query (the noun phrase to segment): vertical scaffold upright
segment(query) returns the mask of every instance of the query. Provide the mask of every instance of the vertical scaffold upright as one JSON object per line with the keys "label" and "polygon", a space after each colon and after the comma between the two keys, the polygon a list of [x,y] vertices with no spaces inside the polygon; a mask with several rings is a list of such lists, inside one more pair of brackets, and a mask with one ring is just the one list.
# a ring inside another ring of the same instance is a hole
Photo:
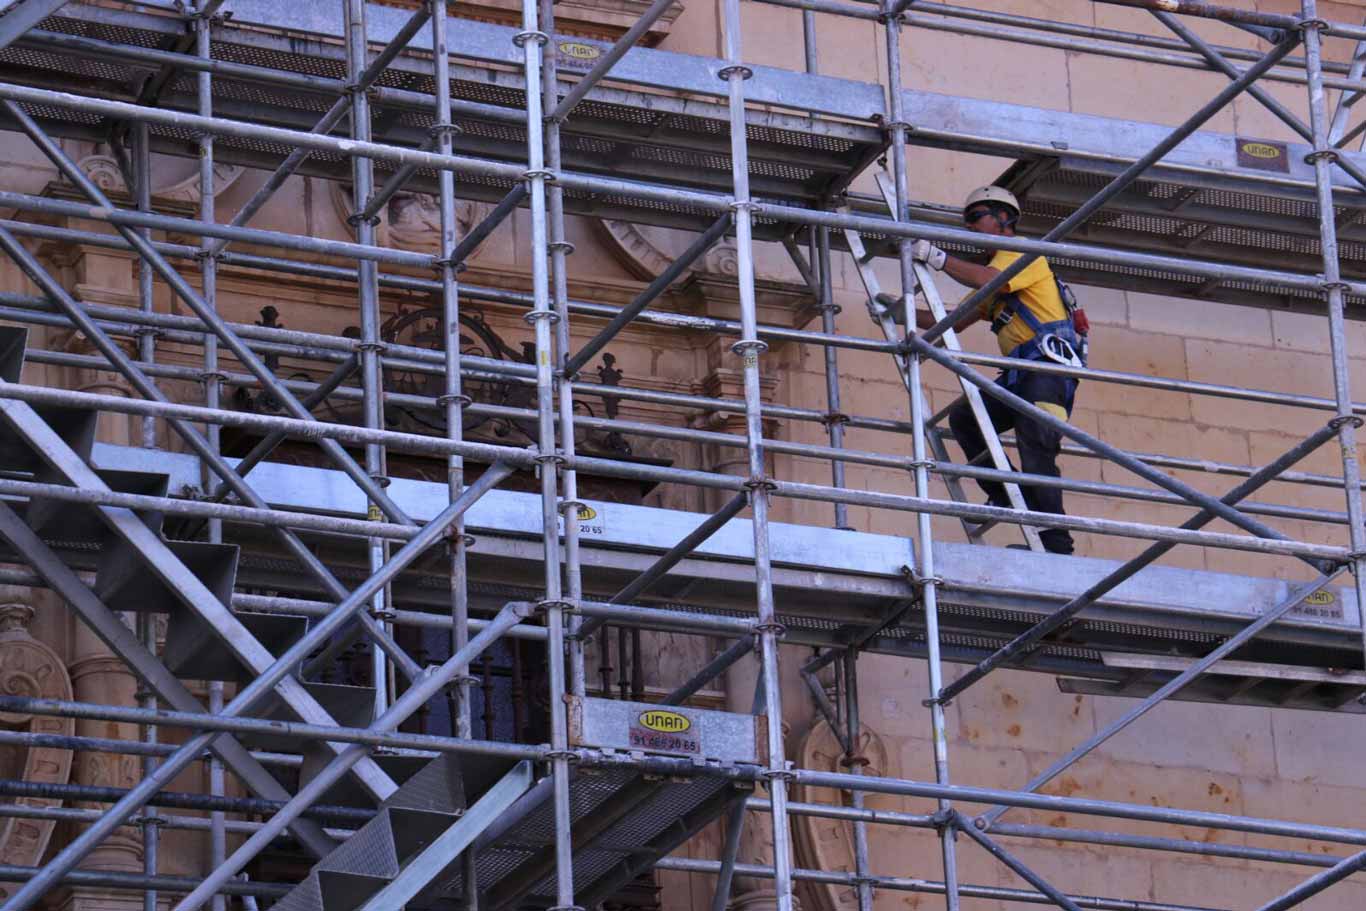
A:
{"label": "vertical scaffold upright", "polygon": [[[652,868],[716,877],[713,911],[726,908],[734,876],[771,880],[776,911],[792,911],[797,883],[849,886],[861,911],[885,894],[931,893],[954,911],[976,899],[1116,911],[1209,911],[1156,900],[1070,895],[1006,846],[1064,842],[1318,870],[1258,911],[1288,910],[1366,867],[1366,829],[1039,793],[1047,783],[1168,699],[1360,712],[1366,698],[1366,534],[1346,323],[1366,301],[1366,157],[1353,151],[1352,108],[1366,91],[1366,27],[1322,20],[1314,0],[1282,14],[1182,0],[1095,0],[1151,12],[1171,38],[915,0],[755,0],[801,11],[804,73],[746,63],[741,0],[721,2],[719,58],[636,47],[674,3],[655,0],[616,42],[589,45],[592,66],[564,65],[553,0],[521,0],[519,28],[452,20],[449,0],[396,5],[344,0],[292,5],[253,0],[103,4],[21,0],[0,11],[0,107],[8,142],[30,141],[81,200],[0,189],[0,224],[0,248],[39,293],[0,292],[0,583],[49,589],[141,680],[134,706],[2,695],[0,711],[112,721],[139,728],[135,740],[0,731],[0,743],[141,756],[142,779],[129,788],[0,779],[0,793],[104,804],[104,809],[0,804],[0,817],[71,823],[73,835],[41,866],[0,868],[14,887],[0,911],[32,909],[63,884],[140,892],[145,911],[223,909],[234,894],[290,911],[417,908],[452,902],[486,911],[591,909]],[[1203,297],[1242,296],[1325,316],[1331,398],[974,354],[934,343],[1038,255],[1078,278]],[[910,91],[902,79],[911,30],[950,32],[1219,74],[1229,81],[1178,126],[1108,130],[1076,115]],[[1265,466],[1122,450],[1012,394],[978,370],[986,365],[1303,410],[1322,424]],[[1135,697],[1132,707],[1026,782],[956,784],[950,774],[948,703],[1000,667],[1056,675],[1074,691]],[[1047,477],[951,462],[922,380],[939,369],[1069,440],[1068,454],[1120,465],[1148,486]],[[949,211],[911,198],[920,147],[1005,156],[1086,178],[1024,213],[1029,237],[976,236]],[[583,381],[579,372],[629,325],[731,338],[739,399]],[[874,775],[862,753],[859,655],[891,654],[925,661],[933,781]],[[623,308],[571,298],[569,219],[584,214],[694,231],[683,252]],[[230,320],[223,273],[305,278],[354,296],[359,334],[327,334]],[[494,730],[490,692],[471,671],[501,641],[544,648],[545,743],[476,737],[475,704]],[[730,643],[657,702],[700,732],[691,748],[640,731],[641,631],[706,636]],[[632,531],[603,544],[582,532],[581,475],[719,493],[711,516],[632,506]],[[1179,526],[968,504],[963,479],[1047,485],[1125,504],[1172,504],[1191,513]],[[916,300],[931,292],[911,253],[915,239],[1023,256],[922,333]],[[997,550],[987,581],[964,572],[992,524],[1062,528],[1147,542],[1140,555],[1120,563]],[[82,302],[24,243],[33,240],[119,251],[137,264],[136,308]],[[347,183],[354,241],[249,226],[292,177]],[[869,291],[870,310],[901,322],[896,339],[836,332],[838,258],[865,248],[898,268],[896,305]],[[1205,259],[1128,237],[1121,218],[1077,241],[1069,237],[1107,211],[1152,219],[1155,182],[1189,221],[1215,245],[1233,220],[1253,252]],[[798,768],[784,744],[782,657],[816,648],[800,671],[849,771]],[[1200,129],[1244,93],[1305,143],[1281,143],[1282,172],[1243,168]],[[737,320],[650,311],[676,280],[726,236],[735,239]],[[842,413],[839,352],[887,357],[906,380],[909,421]],[[780,243],[821,313],[819,332],[761,323],[755,251]],[[886,85],[820,75],[821,16],[877,23]],[[743,473],[604,457],[575,442],[585,429],[739,452]],[[458,279],[478,244],[512,218],[527,226],[528,294]],[[1016,807],[1270,836],[1267,845],[1004,822]],[[766,403],[763,363],[773,343],[821,348],[824,403]],[[462,350],[462,299],[520,312],[531,328],[526,361]],[[1183,544],[1307,563],[1304,582],[1151,567]],[[401,191],[434,193],[439,230],[433,254],[386,246],[377,225]],[[852,870],[799,868],[791,826],[801,816],[849,822]],[[882,826],[933,833],[941,879],[926,878],[918,857],[893,871],[873,871],[870,841]],[[384,337],[386,293],[428,294],[440,307],[433,349]],[[197,156],[195,218],[158,212],[155,166],[167,155]],[[752,714],[702,710],[686,702],[731,667],[752,660],[757,676]],[[683,415],[743,416],[743,434],[579,410],[587,401],[642,402]],[[133,396],[22,383],[24,363],[118,374]],[[108,142],[123,171],[131,206],[120,206],[62,142]],[[245,881],[248,865],[285,840],[316,862],[302,882]],[[910,567],[903,544],[850,530],[849,506],[916,515]],[[223,224],[215,203],[223,162],[270,170],[260,188]],[[141,828],[141,872],[81,868],[103,841],[125,825]],[[357,646],[369,656],[364,713],[318,678]],[[1342,511],[1247,499],[1270,482],[1343,490]],[[206,833],[204,872],[167,876],[165,831]],[[1030,888],[961,881],[959,853],[981,848]],[[623,692],[590,685],[584,652],[593,640],[604,663],[616,629]],[[1185,17],[1219,20],[1252,33],[1264,48],[1221,46],[1195,33]],[[773,517],[779,500],[823,503],[835,527],[786,525]],[[851,187],[879,157],[891,164],[890,212]],[[672,853],[713,821],[725,820],[722,856],[705,861]],[[526,447],[466,436],[470,417],[528,426]],[[850,485],[846,466],[899,469],[913,492]],[[95,422],[105,412],[133,420],[138,447],[95,443]],[[777,456],[830,462],[830,485],[783,479]],[[401,643],[400,630],[449,637],[448,655],[428,666]],[[439,461],[440,484],[389,476],[393,454]],[[1340,477],[1298,471],[1295,465],[1331,439],[1341,450]],[[79,331],[93,350],[45,349],[28,328]],[[429,735],[399,728],[441,698],[450,724]],[[934,800],[926,814],[871,809],[870,794]],[[1268,522],[1283,519],[1330,528],[1335,543],[1292,538]],[[1310,622],[1295,612],[1325,592],[1344,606],[1339,618]],[[432,414],[436,433],[395,430],[388,408]],[[774,422],[822,426],[827,446],[783,439]],[[763,861],[741,860],[742,828],[762,816]],[[1238,479],[1221,497],[1175,477],[1176,470]],[[892,434],[893,452],[854,449],[846,429]],[[934,516],[962,519],[972,543],[936,541]],[[308,451],[322,468],[269,461],[285,440]],[[206,764],[204,794],[168,790],[194,763]],[[462,237],[457,199],[495,203]],[[256,440],[240,461],[225,458],[222,427]],[[1303,86],[1305,117],[1260,83]],[[1248,604],[1215,612],[1200,594],[1219,586]],[[804,801],[794,786],[848,792],[848,803]],[[1052,560],[1047,590],[1020,584],[1037,560]],[[399,388],[396,373],[428,377],[433,396]],[[1325,38],[1355,43],[1350,62],[1329,59]],[[519,394],[490,402],[469,393],[492,384]],[[175,401],[167,390],[199,384],[202,401]],[[111,233],[73,229],[64,219],[105,222]],[[268,406],[234,408],[232,387]],[[182,681],[209,678],[203,703]],[[493,490],[518,474],[527,493]],[[310,369],[280,376],[279,357]],[[158,282],[178,306],[158,310]],[[650,595],[671,574],[689,582]],[[833,665],[835,700],[818,675]]]}

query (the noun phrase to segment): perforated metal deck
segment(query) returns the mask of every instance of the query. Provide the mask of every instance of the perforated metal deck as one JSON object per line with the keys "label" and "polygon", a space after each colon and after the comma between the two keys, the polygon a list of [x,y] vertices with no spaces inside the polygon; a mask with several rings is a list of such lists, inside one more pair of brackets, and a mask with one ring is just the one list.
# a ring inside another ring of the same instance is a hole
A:
{"label": "perforated metal deck", "polygon": [[[580,105],[562,130],[563,162],[567,169],[729,193],[731,174],[727,113],[723,103],[602,87]],[[118,45],[173,50],[184,35],[180,20],[166,16],[105,9],[72,3],[12,48],[0,52],[0,79],[39,87],[67,88],[75,78],[87,84],[92,95],[126,101],[138,101],[144,77],[155,68],[109,54],[95,57],[63,44],[62,36],[77,36]],[[881,134],[875,127],[769,111],[751,111],[749,134],[752,183],[755,194],[797,205],[812,205],[842,185],[882,148]],[[215,60],[344,81],[344,51],[339,43],[320,40],[307,22],[280,11],[271,30],[236,25],[245,13],[234,5],[235,17],[213,29],[212,54]],[[525,162],[526,130],[516,119],[525,109],[521,77],[495,66],[452,66],[452,98],[503,108],[507,116],[459,113],[453,153],[506,162]],[[214,111],[220,116],[309,131],[338,96],[308,88],[271,85],[237,75],[214,73]],[[415,100],[384,95],[386,89],[429,96],[433,90],[430,64],[413,53],[401,55],[377,80],[375,141],[418,148],[428,141],[434,116]],[[709,224],[716,214],[679,205],[566,191],[566,207],[572,211],[687,227]],[[31,106],[29,111],[55,134],[104,141],[112,128],[97,116],[61,108]],[[273,167],[294,149],[270,142],[223,135],[215,145],[218,160],[256,167]],[[193,112],[196,108],[196,74],[179,70],[161,91],[159,107]],[[150,127],[155,149],[166,154],[194,156],[196,136],[189,130],[155,124]],[[349,161],[339,154],[315,151],[300,172],[349,181]],[[478,199],[500,199],[512,183],[463,173],[458,182],[460,195]],[[406,11],[374,7],[371,33],[382,37],[389,18],[406,19]],[[408,185],[413,191],[434,191],[436,173],[420,170]]]}
{"label": "perforated metal deck", "polygon": [[[1311,192],[1281,188],[1275,193],[1261,192],[1214,174],[1205,179],[1156,170],[1111,201],[1072,237],[1079,241],[1119,249],[1201,258],[1256,267],[1315,274],[1323,269],[1315,204]],[[1022,202],[1021,234],[1040,236],[1048,232],[1112,179],[1119,167],[1063,156],[1018,162],[997,181],[1015,192]],[[1321,295],[1311,290],[1278,288],[1240,281],[1203,280],[1189,275],[1055,258],[1050,261],[1072,281],[1103,286],[1115,284],[1119,278],[1128,289],[1284,309],[1322,310]],[[1340,194],[1335,209],[1338,225],[1339,257],[1344,279],[1366,278],[1366,206],[1359,195]],[[1290,154],[1280,144],[1258,143],[1281,154]],[[1362,304],[1366,299],[1349,295],[1349,303]]]}

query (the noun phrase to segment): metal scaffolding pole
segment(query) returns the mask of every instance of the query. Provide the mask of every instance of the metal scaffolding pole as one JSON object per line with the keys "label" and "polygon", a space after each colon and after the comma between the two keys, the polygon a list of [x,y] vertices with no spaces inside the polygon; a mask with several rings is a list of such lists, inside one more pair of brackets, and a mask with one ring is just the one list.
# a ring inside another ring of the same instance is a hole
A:
{"label": "metal scaffolding pole", "polygon": [[[1344,312],[1345,304],[1339,259],[1334,194],[1331,180],[1333,163],[1341,160],[1341,155],[1328,140],[1330,122],[1327,115],[1326,94],[1322,84],[1322,31],[1326,25],[1317,16],[1316,0],[1303,0],[1305,57],[1309,81],[1309,105],[1314,151],[1311,155],[1315,173],[1321,252],[1323,263],[1323,294],[1327,312],[1328,336],[1337,413],[1333,423],[1337,427],[1341,457],[1355,592],[1359,604],[1366,604],[1366,522],[1360,490],[1361,477],[1356,431],[1364,421],[1352,411],[1351,403],[1352,391]],[[1366,620],[1362,622],[1363,646],[1366,650]]]}
{"label": "metal scaffolding pole", "polygon": [[758,651],[767,720],[767,769],[764,775],[773,805],[772,818],[773,870],[778,911],[793,911],[792,860],[787,806],[790,772],[787,766],[782,733],[782,699],[779,668],[779,640],[783,629],[776,619],[769,535],[770,492],[774,483],[768,475],[764,445],[760,358],[769,346],[758,338],[752,236],[754,204],[750,195],[748,145],[745,114],[745,81],[752,77],[752,70],[744,65],[742,55],[742,25],[739,0],[723,0],[722,19],[725,64],[717,74],[727,82],[732,172],[732,207],[736,231],[737,273],[742,333],[731,351],[742,359],[749,475],[745,482],[751,500],[757,616]]}
{"label": "metal scaffolding pole", "polygon": [[[823,353],[827,408],[823,421],[826,427],[830,447],[837,450],[843,448],[845,426],[850,423],[850,417],[842,412],[838,351],[835,346],[823,346]],[[822,333],[833,336],[837,331],[835,318],[842,309],[834,301],[831,267],[830,232],[826,227],[816,229],[817,264]],[[845,467],[842,461],[834,460],[831,465],[831,484],[840,489],[846,485]],[[840,502],[833,505],[835,529],[849,529],[847,506]]]}
{"label": "metal scaffolding pole", "polygon": [[[358,263],[357,280],[360,332],[359,354],[364,426],[373,429],[383,429],[383,378],[380,356],[383,347],[379,332],[381,322],[377,264],[370,259]],[[355,89],[349,92],[351,135],[357,142],[369,142],[371,138],[371,118],[368,98],[360,87],[367,68],[367,29],[365,0],[342,0],[348,80]],[[352,161],[352,210],[357,214],[350,219],[356,230],[358,243],[375,247],[377,218],[368,218],[363,215],[374,189],[374,162],[366,157],[354,157]],[[390,701],[389,667],[383,651],[376,645],[371,648],[371,681],[374,691],[374,717],[379,718],[386,710]],[[379,443],[365,446],[365,470],[373,484],[382,491],[388,484],[385,448]],[[375,537],[366,541],[370,573],[376,573],[386,560],[387,550],[385,539]],[[387,628],[389,591],[377,590],[369,608],[372,616],[382,629]],[[370,502],[370,518],[379,519],[384,511],[384,503],[377,497]],[[410,522],[401,510],[387,513],[400,522]],[[412,18],[426,20],[425,8],[420,8]]]}
{"label": "metal scaffolding pole", "polygon": [[[557,506],[563,542],[563,581],[565,598],[575,604],[584,597],[580,556],[580,512],[586,505],[578,499],[578,477],[573,462],[576,453],[573,375],[575,371],[570,368],[571,344],[568,298],[568,259],[575,247],[566,238],[563,187],[554,179],[547,187],[548,246],[554,335],[554,383],[559,429],[559,453],[565,460],[560,470],[560,498]],[[558,53],[541,50],[542,79],[542,112],[546,112],[544,128],[545,166],[552,175],[558,175],[562,167],[561,123],[573,106],[559,108]],[[567,617],[568,689],[575,697],[586,695],[586,680],[583,637],[576,635],[583,621],[578,615]],[[540,27],[552,37],[555,33],[555,0],[540,0]],[[649,23],[641,18],[617,44],[625,44],[638,27],[642,33]],[[582,87],[584,93],[589,88],[582,83],[595,76],[591,71],[570,94]],[[611,51],[600,64],[612,57]]]}
{"label": "metal scaffolding pole", "polygon": [[[1076,895],[1073,899],[1080,907],[1097,911],[1215,911],[1207,907],[1176,905],[1163,903]],[[958,887],[959,894],[965,897],[997,902],[1041,904],[1053,904],[1053,900],[1031,890],[994,886],[964,884]],[[883,890],[933,895],[946,894],[945,883],[905,877],[876,875],[872,877],[874,886]],[[715,874],[722,871],[722,863],[692,858],[669,857],[660,860],[656,865],[659,869],[705,874]],[[858,878],[856,874],[840,871],[794,869],[793,879],[799,881],[852,887]],[[771,878],[771,868],[755,864],[735,864],[732,871],[736,875],[758,878]]]}
{"label": "metal scaffolding pole", "polygon": [[[442,304],[442,333],[445,373],[443,394],[436,403],[444,407],[447,439],[457,442],[463,441],[465,410],[472,400],[463,392],[461,337],[459,318],[460,294],[456,276],[459,263],[454,173],[444,170],[438,173],[438,194],[440,238],[438,274]],[[447,47],[448,21],[448,0],[431,0],[430,13],[432,31],[435,122],[433,129],[435,147],[440,154],[450,155],[454,130],[450,114],[450,59]],[[462,517],[453,524],[448,542],[451,608],[450,630],[452,655],[460,653],[470,641],[469,593],[467,574],[468,549],[471,542]],[[452,735],[466,740],[473,736],[471,717],[471,687],[478,682],[466,661],[457,669],[446,697],[453,702]],[[448,501],[454,502],[465,483],[465,463],[462,456],[454,452],[447,457]],[[466,851],[463,867],[467,911],[477,911],[477,884],[473,850]]]}
{"label": "metal scaffolding pole", "polygon": [[[846,751],[843,764],[852,770],[853,774],[862,775],[869,761],[862,753],[862,727],[860,719],[857,662],[858,650],[852,648],[845,651],[838,665],[843,674],[845,741]],[[871,911],[873,904],[873,890],[869,880],[869,850],[866,823],[856,818],[852,823],[857,884],[858,911]],[[852,791],[851,796],[851,805],[856,811],[864,808],[864,795],[862,791]]]}
{"label": "metal scaffolding pole", "polygon": [[[204,223],[216,223],[215,136],[202,133],[198,138],[199,218]],[[207,334],[203,341],[202,379],[205,408],[217,409],[221,407],[221,383],[223,378],[218,361],[218,338]],[[193,22],[196,53],[201,60],[212,60],[213,0],[199,0]],[[208,307],[217,311],[217,260],[209,240],[205,237],[201,242],[200,278],[201,292]],[[226,855],[227,838],[224,813],[214,812],[210,816],[209,869],[218,868]],[[209,70],[201,70],[196,75],[197,111],[202,116],[213,117],[213,77]],[[211,757],[209,768],[210,795],[221,796],[225,793],[226,782],[222,764]],[[224,685],[220,680],[207,683],[208,708],[212,713],[221,711],[224,704]],[[221,453],[221,427],[206,423],[204,432],[209,448],[215,453]],[[221,520],[209,519],[206,524],[208,541],[218,543],[223,541]],[[213,480],[212,466],[201,464],[201,486],[207,490]],[[226,911],[226,898],[219,893],[213,896],[212,911]],[[139,258],[139,267],[151,275],[151,264],[144,258]],[[154,904],[145,911],[156,911]],[[226,495],[226,485],[219,488]]]}
{"label": "metal scaffolding pole", "polygon": [[576,606],[563,597],[559,519],[559,472],[566,459],[557,449],[555,364],[559,364],[550,323],[556,318],[550,285],[550,243],[547,206],[547,181],[559,176],[547,167],[544,121],[543,58],[550,36],[541,30],[538,0],[521,0],[522,30],[513,40],[521,50],[527,112],[527,166],[519,177],[529,183],[533,308],[528,317],[533,327],[536,363],[537,449],[535,461],[540,480],[544,597],[541,604],[548,633],[547,650],[555,852],[555,911],[575,909],[572,853],[568,733],[566,711],[565,625],[567,612]]}
{"label": "metal scaffolding pole", "polygon": [[[889,133],[895,195],[894,221],[907,220],[909,191],[906,133],[910,126],[903,117],[900,23],[892,8],[895,0],[885,0],[884,32],[888,65]],[[943,685],[937,587],[941,582],[935,572],[932,522],[927,512],[917,514],[916,578],[926,626],[927,668],[930,693],[939,694]],[[909,391],[916,497],[930,497],[927,447],[926,408],[921,377],[921,357],[913,351],[904,358],[906,385]],[[958,911],[960,904],[954,828],[951,823],[952,804],[940,799],[938,817],[947,911]],[[918,285],[909,242],[903,238],[898,244],[902,305],[903,327],[907,339],[915,338],[915,297]],[[946,719],[943,705],[936,701],[929,705],[936,781],[943,786],[950,783]]]}

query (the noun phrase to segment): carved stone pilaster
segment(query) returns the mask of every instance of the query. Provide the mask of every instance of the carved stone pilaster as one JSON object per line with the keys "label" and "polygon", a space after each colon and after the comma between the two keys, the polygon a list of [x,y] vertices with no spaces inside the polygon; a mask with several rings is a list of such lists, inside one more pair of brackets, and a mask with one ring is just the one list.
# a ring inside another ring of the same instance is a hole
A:
{"label": "carved stone pilaster", "polygon": [[[137,680],[121,659],[114,655],[80,623],[74,623],[75,641],[75,657],[69,665],[75,700],[113,705],[136,706]],[[73,777],[78,784],[102,787],[130,788],[141,778],[140,757],[111,753],[81,752],[77,754]],[[84,869],[141,872],[141,841],[132,830],[121,829],[106,839],[82,864]],[[76,735],[138,740],[138,731],[135,725],[81,719],[76,722]],[[98,803],[84,806],[102,808]]]}

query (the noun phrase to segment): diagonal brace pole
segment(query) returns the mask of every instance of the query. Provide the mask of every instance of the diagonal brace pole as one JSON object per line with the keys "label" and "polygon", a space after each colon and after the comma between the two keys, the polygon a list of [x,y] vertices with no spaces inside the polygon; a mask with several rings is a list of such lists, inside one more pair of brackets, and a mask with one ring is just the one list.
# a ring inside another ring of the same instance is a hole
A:
{"label": "diagonal brace pole", "polygon": [[[333,758],[311,778],[298,794],[277,811],[230,856],[174,907],[173,911],[195,911],[265,848],[295,819],[317,801],[357,762],[374,748],[365,744],[352,744]],[[487,627],[438,667],[431,669],[368,727],[369,731],[391,732],[433,697],[470,662],[496,641],[510,628],[531,614],[533,606],[524,602],[513,602],[504,606]]]}
{"label": "diagonal brace pole", "polygon": [[[358,358],[353,353],[343,361],[314,389],[302,400],[302,404],[311,411],[320,404],[352,374],[358,365]],[[235,473],[243,478],[254,468],[268,457],[288,435],[277,431],[269,434],[260,440],[235,466]],[[232,492],[228,482],[220,482],[207,498],[208,502],[220,502]],[[194,538],[202,523],[193,527],[185,534],[185,538]]]}
{"label": "diagonal brace pole", "polygon": [[[608,604],[622,604],[629,603],[661,579],[678,563],[696,548],[707,540],[748,504],[749,491],[740,491],[716,513],[710,516],[659,558],[646,570],[609,600]],[[580,626],[577,635],[584,639],[597,630],[605,621],[601,616],[588,619]]]}
{"label": "diagonal brace pole", "polygon": [[587,94],[636,43],[657,20],[674,4],[675,0],[655,0],[652,4],[577,83],[574,87],[546,117],[547,121],[558,123],[565,121],[570,113]]}
{"label": "diagonal brace pole", "polygon": [[[351,110],[350,92],[366,92],[430,18],[430,8],[422,4],[395,36],[360,75],[353,86],[348,86],[348,95],[338,99],[317,122],[310,132],[324,135],[328,134],[344,120]],[[243,227],[262,209],[269,200],[313,153],[310,149],[297,148],[292,151],[234,216],[230,223],[231,227]],[[225,250],[231,240],[224,238],[213,243],[209,249],[210,255],[217,256]]]}
{"label": "diagonal brace pole", "polygon": [[[86,312],[65,289],[7,229],[0,227],[0,247],[24,273],[71,321],[95,346],[112,366],[146,399],[164,404],[170,402],[165,394]],[[167,423],[211,469],[250,507],[263,509],[268,505],[233,469],[197,428],[183,420],[169,419]],[[347,596],[347,590],[292,530],[280,528],[275,532],[291,555],[319,581],[333,598],[340,600]],[[360,619],[369,633],[411,681],[419,669],[410,656],[367,614]]]}
{"label": "diagonal brace pole", "polygon": [[1065,911],[1081,911],[1080,907],[1067,895],[1054,887],[995,841],[979,831],[958,810],[949,810],[951,825],[962,832],[990,854]]}
{"label": "diagonal brace pole", "polygon": [[[251,348],[246,345],[203,298],[165,258],[148,239],[132,228],[115,224],[116,229],[204,323],[292,416],[302,420],[315,420],[312,415]],[[0,103],[53,164],[87,197],[98,206],[112,209],[113,205],[103,192],[23,109],[19,104],[7,100]],[[318,444],[334,463],[345,473],[393,520],[402,524],[413,524],[411,519],[337,441],[319,437]]]}
{"label": "diagonal brace pole", "polygon": [[593,338],[564,363],[563,376],[571,377],[619,332],[656,299],[698,259],[714,244],[722,238],[731,227],[732,217],[729,212],[721,216],[635,298],[630,304],[625,307]]}
{"label": "diagonal brace pole", "polygon": [[[1156,706],[1181,690],[1213,665],[1234,652],[1346,570],[1345,566],[1330,573],[1321,574],[1314,582],[1293,589],[1289,596],[1161,687],[1103,730],[1095,734],[1034,778],[1022,789],[1026,792],[1034,792],[1106,741],[1119,733]],[[987,812],[976,822],[989,825],[1009,810],[1003,805]]]}
{"label": "diagonal brace pole", "polygon": [[[940,701],[946,703],[998,667],[1009,662],[1058,629],[1073,617],[1146,567],[1155,562],[1177,545],[1170,542],[1156,542],[1002,647],[943,690],[939,696]],[[1231,507],[1280,475],[1337,434],[1337,421],[1330,421],[1299,444],[1250,476],[1222,497],[1219,502]],[[1180,525],[1182,529],[1195,530],[1207,525],[1215,516],[1208,510],[1203,510]]]}
{"label": "diagonal brace pole", "polygon": [[[1042,238],[1046,243],[1061,240],[1083,224],[1113,198],[1134,182],[1153,165],[1159,161],[1287,55],[1299,44],[1300,36],[1296,33],[1289,36],[1246,70],[1142,157],[1132,164]],[[923,332],[920,337],[933,342],[1005,286],[1012,279],[1038,258],[1038,254],[1024,253],[1009,266],[968,296],[948,315]]]}
{"label": "diagonal brace pole", "polygon": [[[911,350],[964,378],[1013,410],[1053,430],[1141,477],[1226,521],[1261,538],[1284,541],[1289,539],[1277,530],[1190,486],[1017,396],[917,335],[909,334],[906,343]],[[1320,561],[1306,559],[1317,571],[1329,571],[1332,567]]]}
{"label": "diagonal brace pole", "polygon": [[[362,610],[373,596],[439,540],[449,526],[484,494],[512,473],[515,467],[499,462],[488,469],[480,478],[400,549],[379,571],[370,577],[330,613],[315,624],[270,667],[246,684],[219,715],[230,718],[244,713],[277,686],[313,651],[335,633],[356,612]],[[0,907],[0,911],[27,911],[99,844],[173,780],[176,775],[199,756],[218,735],[212,732],[195,735],[162,762],[152,774],[144,777],[98,820],[74,839]]]}
{"label": "diagonal brace pole", "polygon": [[[1350,118],[1352,108],[1366,96],[1363,91],[1350,91],[1344,88],[1340,90],[1336,106],[1330,124],[1327,139],[1328,143],[1340,148],[1344,145],[1343,136]],[[1346,78],[1353,81],[1359,81],[1366,73],[1366,39],[1360,39],[1356,44],[1352,53],[1351,63]]]}
{"label": "diagonal brace pole", "polygon": [[[368,222],[377,218],[380,211],[407,183],[420,168],[419,164],[409,163],[401,166],[393,172],[381,187],[373,192],[362,211],[353,215],[356,222]],[[436,138],[429,138],[419,148],[423,151],[433,151],[436,147]]]}
{"label": "diagonal brace pole", "polygon": [[1256,911],[1286,911],[1323,891],[1353,874],[1366,868],[1366,851],[1362,851],[1343,859],[1333,867],[1315,875],[1277,898],[1260,906]]}
{"label": "diagonal brace pole", "polygon": [[[114,654],[119,655],[160,700],[179,712],[204,713],[204,707],[182,682],[167,670],[120,618],[104,604],[79,577],[6,503],[0,503],[0,534]],[[288,792],[234,737],[224,735],[209,746],[247,787],[260,797],[271,800],[288,800]],[[291,827],[293,833],[308,850],[320,858],[336,845],[317,822],[300,818]]]}
{"label": "diagonal brace pole", "polygon": [[[1216,49],[1186,26],[1177,18],[1161,11],[1153,11],[1154,16],[1217,69],[1223,72],[1232,79],[1238,78],[1243,73]],[[1311,128],[1264,89],[1256,85],[1250,85],[1246,92],[1312,145],[1315,141]],[[1366,189],[1366,173],[1352,161],[1342,156],[1336,156],[1333,160],[1338,166],[1362,187]],[[1366,66],[1366,61],[1359,58],[1352,63],[1354,70]],[[1358,49],[1366,48],[1366,42],[1362,42]],[[1362,73],[1358,72],[1354,78],[1360,78]],[[1355,99],[1347,104],[1355,104]]]}
{"label": "diagonal brace pole", "polygon": [[453,249],[450,258],[450,264],[454,267],[459,267],[468,256],[503,222],[528,194],[528,188],[525,181],[514,185],[489,214],[477,225],[463,236]]}

